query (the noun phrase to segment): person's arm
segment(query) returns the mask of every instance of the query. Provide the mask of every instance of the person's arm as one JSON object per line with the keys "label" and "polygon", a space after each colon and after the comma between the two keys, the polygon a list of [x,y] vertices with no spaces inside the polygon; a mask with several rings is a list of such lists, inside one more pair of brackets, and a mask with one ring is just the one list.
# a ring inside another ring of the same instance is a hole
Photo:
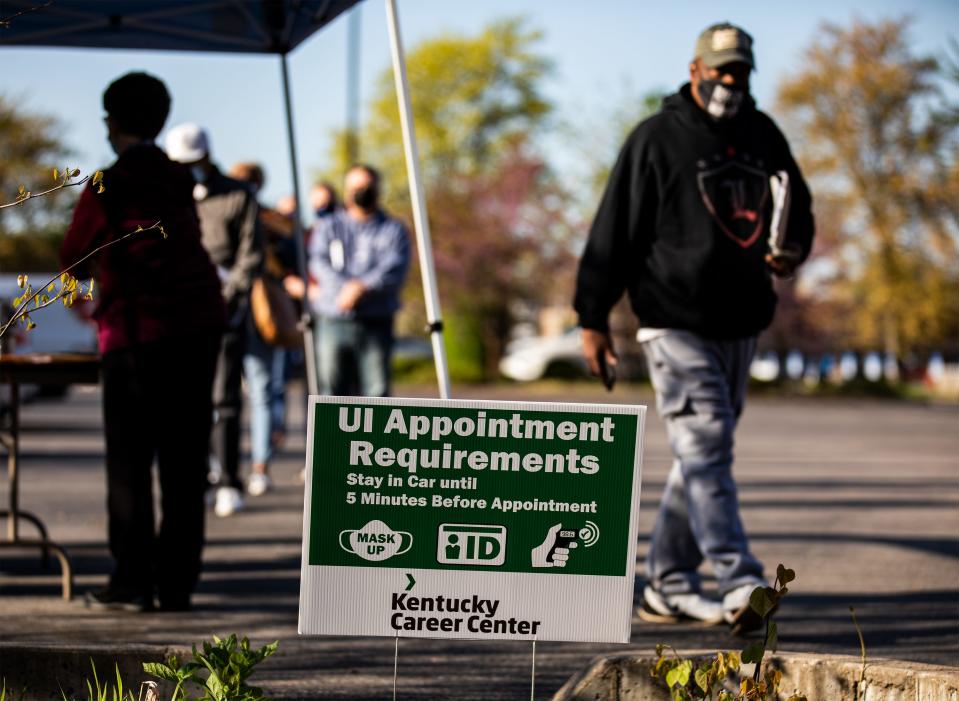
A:
{"label": "person's arm", "polygon": [[235,223],[238,233],[238,247],[225,284],[224,295],[228,300],[238,294],[248,294],[255,276],[259,271],[263,261],[263,242],[258,220],[258,205],[251,193],[243,192],[242,208]]}
{"label": "person's arm", "polygon": [[[72,220],[59,250],[61,269],[65,269],[74,264],[103,242],[104,236],[108,228],[107,218],[101,202],[93,187],[88,184],[83,190],[73,214]],[[88,261],[83,265],[70,271],[75,277],[88,277],[91,272],[91,261]]]}
{"label": "person's arm", "polygon": [[615,371],[610,369],[616,367],[618,360],[609,330],[604,331],[586,328],[581,330],[581,340],[583,353],[589,370],[592,375],[601,378],[608,389],[612,389],[612,384],[615,377]]}
{"label": "person's arm", "polygon": [[617,358],[609,330],[608,319],[610,311],[623,294],[630,269],[639,266],[637,239],[643,227],[643,211],[650,208],[654,194],[650,185],[653,179],[643,172],[643,160],[636,148],[637,137],[634,133],[622,150],[610,176],[583,253],[578,271],[574,304],[582,330],[583,353],[590,371],[594,376],[604,377],[604,366],[616,366]]}

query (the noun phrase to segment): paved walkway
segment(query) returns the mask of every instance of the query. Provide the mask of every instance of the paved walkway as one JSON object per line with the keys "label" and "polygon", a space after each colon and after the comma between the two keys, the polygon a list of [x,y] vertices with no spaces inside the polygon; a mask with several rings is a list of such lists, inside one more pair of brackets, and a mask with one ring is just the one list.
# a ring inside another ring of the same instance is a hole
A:
{"label": "paved walkway", "polygon": [[[888,402],[753,397],[738,435],[736,468],[744,517],[755,553],[773,570],[779,561],[795,569],[799,577],[779,615],[781,650],[858,655],[858,643],[848,607],[855,606],[870,656],[959,666],[959,408]],[[295,389],[290,438],[275,468],[277,490],[251,502],[248,510],[227,520],[210,515],[204,573],[194,611],[188,614],[108,615],[89,612],[79,603],[60,601],[58,574],[44,572],[34,551],[0,551],[0,642],[131,645],[141,643],[187,646],[215,634],[245,633],[257,644],[280,638],[280,653],[264,665],[257,678],[274,698],[386,698],[392,693],[393,639],[299,638],[296,633],[302,518],[302,489],[297,480],[304,451],[302,392]],[[105,542],[103,450],[98,391],[75,389],[66,400],[35,400],[23,410],[21,506],[45,518],[53,538],[66,546],[76,566],[78,592],[102,585],[110,564]],[[399,698],[515,699],[529,694],[529,644],[404,640],[399,644]],[[457,389],[456,396],[501,399],[650,402],[651,395],[619,386],[612,396],[583,385]],[[625,651],[622,646],[540,643],[537,652],[537,698],[548,698],[568,676],[598,654]],[[650,413],[640,520],[640,559],[645,555],[648,534],[670,460],[662,422]],[[662,641],[681,649],[732,649],[739,643],[720,629],[649,625],[635,622],[631,646],[647,651]],[[400,388],[399,394],[423,396],[433,390]],[[0,484],[0,501],[7,498],[6,484]]]}

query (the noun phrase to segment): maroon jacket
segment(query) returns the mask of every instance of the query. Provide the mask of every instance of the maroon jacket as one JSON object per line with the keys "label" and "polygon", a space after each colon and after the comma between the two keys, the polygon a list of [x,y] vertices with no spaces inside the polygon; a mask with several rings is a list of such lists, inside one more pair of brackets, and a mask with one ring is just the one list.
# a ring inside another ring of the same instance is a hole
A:
{"label": "maroon jacket", "polygon": [[101,354],[143,343],[189,336],[197,332],[218,332],[225,324],[225,310],[215,269],[201,243],[199,224],[192,194],[194,183],[188,169],[172,162],[153,144],[141,144],[126,150],[103,175],[104,192],[98,195],[96,186],[85,187],[59,253],[63,268],[73,264],[99,246],[115,240],[141,226],[145,229],[159,221],[167,234],[167,239],[157,230],[144,231],[106,248],[72,273],[78,277],[93,272],[97,281],[95,318],[97,322]]}

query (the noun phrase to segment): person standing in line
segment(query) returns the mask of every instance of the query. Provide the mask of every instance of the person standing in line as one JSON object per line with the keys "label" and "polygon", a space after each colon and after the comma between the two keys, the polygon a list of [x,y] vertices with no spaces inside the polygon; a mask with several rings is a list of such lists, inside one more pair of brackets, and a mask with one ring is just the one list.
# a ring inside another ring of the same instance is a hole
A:
{"label": "person standing in line", "polygon": [[[246,347],[243,359],[243,370],[249,397],[251,457],[251,470],[247,483],[247,492],[251,497],[261,496],[272,488],[273,483],[269,473],[270,462],[284,435],[285,418],[286,348],[272,345],[261,336],[250,314],[247,320],[247,332]],[[281,282],[288,275],[295,274],[296,264],[295,243],[293,239],[293,223],[289,217],[269,208],[260,206],[258,218],[264,244],[263,274]],[[249,185],[255,197],[265,184],[265,176],[262,167],[255,163],[237,163],[229,171],[230,176]]]}
{"label": "person standing in line", "polygon": [[262,262],[262,244],[257,223],[258,206],[255,197],[246,184],[223,175],[210,159],[210,141],[206,131],[196,124],[186,123],[172,128],[167,134],[165,143],[168,155],[172,160],[188,166],[195,180],[194,194],[200,219],[203,243],[217,267],[228,310],[228,325],[223,337],[214,385],[214,422],[212,448],[218,471],[214,511],[220,518],[232,515],[244,506],[240,468],[240,422],[242,410],[242,392],[241,377],[249,311],[249,295],[254,276],[258,273]]}
{"label": "person standing in line", "polygon": [[[750,75],[755,66],[751,37],[742,29],[724,22],[709,27],[698,37],[689,69],[690,81],[666,99],[660,112],[639,124],[627,139],[610,176],[581,259],[574,304],[582,329],[583,352],[591,371],[611,385],[616,358],[608,326],[609,311],[626,290],[641,325],[638,338],[645,353],[660,415],[664,418],[674,458],[650,542],[641,617],[648,621],[673,622],[692,619],[711,624],[728,622],[736,634],[756,628],[763,622],[748,606],[749,594],[764,581],[762,564],[751,554],[741,520],[732,469],[734,432],[742,407],[757,334],[771,322],[776,302],[771,276],[789,276],[808,255],[814,231],[810,194],[782,133],[768,116],[758,110],[749,94]],[[784,240],[768,244],[773,208],[772,177],[791,193]],[[698,568],[707,559],[718,581],[721,602],[703,596]]]}
{"label": "person standing in line", "polygon": [[410,264],[409,234],[402,222],[389,216],[379,207],[380,177],[375,169],[367,165],[354,165],[347,172],[344,184],[345,208],[318,220],[311,237],[309,247],[310,270],[319,287],[319,294],[311,302],[318,318],[314,332],[320,390],[325,394],[383,397],[390,394],[394,316],[400,305],[400,292]]}
{"label": "person standing in line", "polygon": [[326,181],[320,181],[313,185],[310,194],[310,201],[315,219],[321,220],[331,215],[339,208],[340,204],[334,187]]}
{"label": "person standing in line", "polygon": [[[106,588],[87,594],[87,605],[99,609],[145,611],[153,609],[155,593],[162,611],[188,611],[200,571],[204,531],[204,502],[212,413],[212,385],[225,312],[216,271],[201,242],[200,228],[192,195],[193,181],[187,169],[170,161],[154,142],[169,113],[171,100],[163,81],[145,73],[129,73],[112,82],[103,95],[108,138],[118,160],[103,173],[103,193],[92,182],[83,190],[59,253],[64,269],[97,249],[141,227],[148,229],[99,252],[78,275],[95,273],[98,297],[94,314],[98,326],[106,455],[108,534],[114,569]],[[161,513],[159,531],[155,531],[152,464],[157,459]],[[148,228],[159,222],[165,234]]]}

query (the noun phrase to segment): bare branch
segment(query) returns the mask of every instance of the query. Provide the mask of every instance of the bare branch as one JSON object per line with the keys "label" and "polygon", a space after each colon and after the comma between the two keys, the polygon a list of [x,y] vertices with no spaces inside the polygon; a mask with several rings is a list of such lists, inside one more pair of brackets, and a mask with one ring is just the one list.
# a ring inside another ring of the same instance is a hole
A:
{"label": "bare branch", "polygon": [[54,0],[48,0],[44,4],[31,7],[29,7],[5,18],[0,18],[0,28],[8,28],[13,20],[21,16],[44,9],[50,6],[54,3]]}
{"label": "bare branch", "polygon": [[[137,234],[153,230],[159,230],[166,238],[166,234],[159,220],[147,228],[140,227],[114,240],[103,244],[55,275],[49,280],[37,289],[35,293],[21,303],[9,320],[0,329],[0,339],[4,336],[11,325],[28,313],[27,306],[63,275],[81,264],[102,250],[109,247]],[[62,294],[62,290],[54,299]],[[46,302],[43,306],[49,306]]]}
{"label": "bare branch", "polygon": [[88,174],[78,181],[74,182],[70,182],[64,181],[50,189],[37,193],[27,192],[25,196],[13,202],[0,205],[0,209],[18,206],[32,199],[46,196],[63,189],[81,185],[87,182],[93,176]]}

